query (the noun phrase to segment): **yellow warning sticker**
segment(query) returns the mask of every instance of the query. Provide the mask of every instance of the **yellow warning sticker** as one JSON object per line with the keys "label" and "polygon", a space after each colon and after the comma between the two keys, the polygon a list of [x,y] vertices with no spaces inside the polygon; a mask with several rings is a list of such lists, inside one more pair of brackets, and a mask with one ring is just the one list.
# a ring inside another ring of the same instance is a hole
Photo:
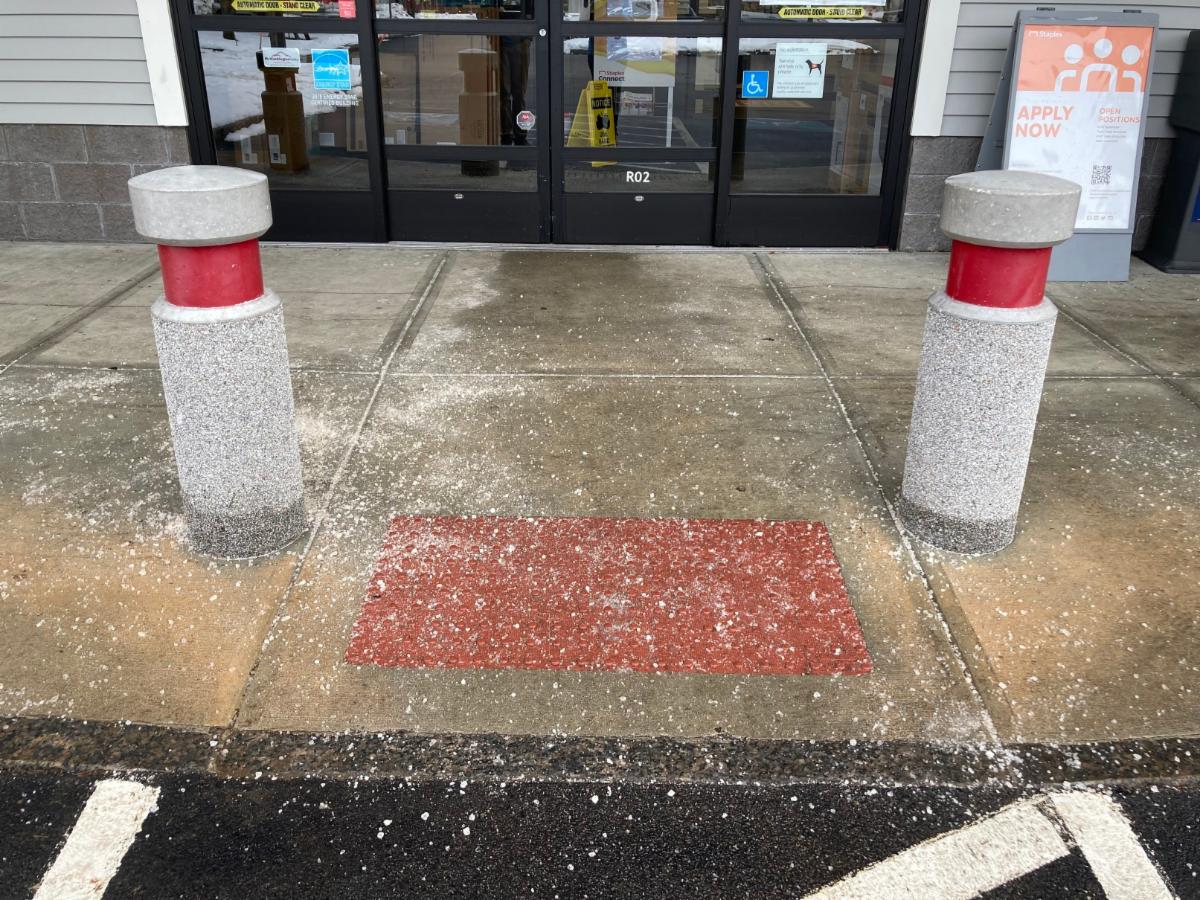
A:
{"label": "yellow warning sticker", "polygon": [[856,19],[865,17],[865,8],[860,6],[786,6],[779,9],[779,17],[787,19]]}
{"label": "yellow warning sticker", "polygon": [[232,0],[232,8],[237,12],[269,13],[274,12],[321,12],[321,3],[317,0]]}

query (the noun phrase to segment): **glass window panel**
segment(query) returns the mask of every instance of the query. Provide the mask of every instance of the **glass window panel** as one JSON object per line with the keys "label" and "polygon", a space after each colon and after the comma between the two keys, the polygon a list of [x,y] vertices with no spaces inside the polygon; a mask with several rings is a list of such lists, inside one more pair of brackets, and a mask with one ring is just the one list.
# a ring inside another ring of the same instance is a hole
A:
{"label": "glass window panel", "polygon": [[379,36],[378,52],[385,144],[536,146],[539,123],[532,36],[395,34]]}
{"label": "glass window panel", "polygon": [[357,34],[315,34],[301,40],[295,33],[199,32],[201,59],[218,163],[266,172],[274,188],[357,190],[368,189],[367,146]]}
{"label": "glass window panel", "polygon": [[430,161],[388,159],[389,188],[396,190],[421,190],[498,191],[532,192],[536,190],[536,160],[474,161],[470,160]]}
{"label": "glass window panel", "polygon": [[192,0],[193,12],[197,15],[271,15],[283,17],[338,17],[352,19],[356,17],[356,7],[355,0]]}
{"label": "glass window panel", "polygon": [[674,22],[723,20],[725,13],[725,0],[562,0],[562,14],[565,21],[575,22],[586,21],[650,22],[659,21]]}
{"label": "glass window panel", "polygon": [[571,38],[564,42],[564,145],[570,147],[713,147],[715,142],[720,88],[721,38],[614,37]]}
{"label": "glass window panel", "polygon": [[441,19],[456,20],[533,19],[535,0],[402,0],[402,2],[375,2],[375,13],[377,19]]}
{"label": "glass window panel", "polygon": [[741,192],[840,194],[879,194],[899,42],[895,40],[860,41],[845,39],[816,40],[742,39],[739,50],[731,191]]}
{"label": "glass window panel", "polygon": [[650,193],[709,193],[713,188],[710,174],[716,166],[712,163],[701,161],[661,161],[645,163],[567,160],[564,164],[564,189],[573,192],[603,192],[643,194]]}
{"label": "glass window panel", "polygon": [[742,0],[742,20],[752,22],[793,22],[797,23],[862,21],[873,22],[897,22],[902,19],[904,0],[865,0],[827,5],[814,3],[794,2],[790,0]]}

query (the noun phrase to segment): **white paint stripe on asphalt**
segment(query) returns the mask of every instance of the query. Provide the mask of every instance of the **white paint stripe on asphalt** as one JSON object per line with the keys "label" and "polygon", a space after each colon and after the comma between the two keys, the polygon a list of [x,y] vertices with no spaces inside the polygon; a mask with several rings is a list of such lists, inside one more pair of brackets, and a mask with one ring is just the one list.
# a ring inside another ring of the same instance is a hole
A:
{"label": "white paint stripe on asphalt", "polygon": [[1172,900],[1173,895],[1148,856],[1117,803],[1106,795],[1088,792],[1051,794],[1051,802],[1078,845],[1109,900]]}
{"label": "white paint stripe on asphalt", "polygon": [[146,818],[156,807],[160,789],[129,781],[107,780],[97,784],[58,856],[42,881],[33,900],[93,900],[102,896]]}
{"label": "white paint stripe on asphalt", "polygon": [[1070,851],[1053,823],[1037,809],[1035,799],[1013,803],[994,815],[954,831],[940,835],[849,876],[811,895],[809,900],[869,900],[909,898],[922,900],[967,900],[1022,876],[1067,855]]}

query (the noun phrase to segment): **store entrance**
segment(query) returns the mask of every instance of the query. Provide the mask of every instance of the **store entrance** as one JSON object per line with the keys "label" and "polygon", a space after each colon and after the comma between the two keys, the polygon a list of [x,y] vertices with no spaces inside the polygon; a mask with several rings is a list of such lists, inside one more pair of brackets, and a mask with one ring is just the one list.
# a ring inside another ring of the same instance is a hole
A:
{"label": "store entrance", "polygon": [[[567,0],[561,42],[561,73],[565,143],[552,166],[557,235],[567,243],[712,244],[713,238],[722,77],[719,20],[722,10],[706,0],[646,0],[658,20],[639,19],[638,3],[601,0],[589,7],[580,0]],[[609,130],[598,134],[594,119],[605,119],[611,109]]]}
{"label": "store entrance", "polygon": [[175,0],[198,160],[260,169],[270,177],[277,224],[268,237],[292,240],[792,246],[877,246],[889,244],[916,25],[898,0],[877,0],[853,7],[789,6],[770,0],[446,0]]}
{"label": "store entrance", "polygon": [[[473,19],[395,19],[377,23],[384,152],[387,159],[389,238],[396,240],[520,242],[704,244],[712,243],[721,76],[721,40],[714,8],[707,17],[677,15],[676,0],[649,0],[657,15],[648,22],[619,0],[594,6],[581,0],[568,0],[561,10],[535,0],[503,0],[490,19],[474,6]],[[432,13],[446,18],[465,8],[441,5]],[[435,21],[443,30],[414,34]]]}
{"label": "store entrance", "polygon": [[464,7],[442,7],[434,11],[443,19],[392,19],[378,22],[377,53],[381,105],[383,154],[386,160],[388,239],[397,240],[537,243],[548,239],[546,155],[544,101],[548,80],[541,24],[522,9],[491,8],[495,17],[480,19],[461,12]]}

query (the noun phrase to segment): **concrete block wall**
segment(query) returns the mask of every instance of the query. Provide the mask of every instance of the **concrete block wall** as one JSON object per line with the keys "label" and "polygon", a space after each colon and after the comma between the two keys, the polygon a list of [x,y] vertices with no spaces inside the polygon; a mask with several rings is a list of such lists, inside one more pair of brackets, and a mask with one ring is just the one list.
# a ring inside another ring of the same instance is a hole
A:
{"label": "concrete block wall", "polygon": [[[948,176],[974,170],[982,139],[975,137],[944,137],[913,137],[905,197],[899,249],[913,251],[946,251],[951,244],[938,228],[944,181]],[[1145,143],[1139,180],[1133,248],[1138,251],[1145,245],[1163,181],[1173,142],[1171,138],[1147,138]]]}
{"label": "concrete block wall", "polygon": [[7,124],[0,126],[0,240],[91,241],[140,241],[133,227],[126,182],[133,175],[161,167],[190,163],[186,129],[146,126]]}

